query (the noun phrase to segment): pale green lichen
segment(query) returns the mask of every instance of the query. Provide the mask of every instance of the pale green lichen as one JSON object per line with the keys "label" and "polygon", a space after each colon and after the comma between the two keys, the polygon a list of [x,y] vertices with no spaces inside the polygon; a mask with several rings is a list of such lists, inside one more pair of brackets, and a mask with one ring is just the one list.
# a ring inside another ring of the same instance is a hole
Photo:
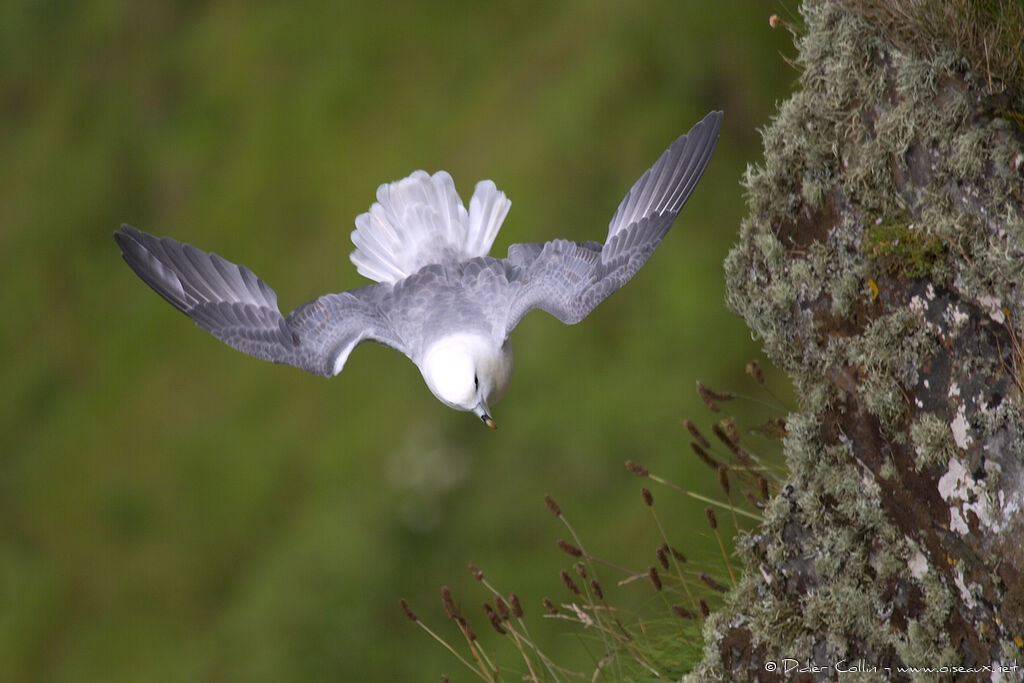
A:
{"label": "pale green lichen", "polygon": [[915,456],[915,467],[919,472],[926,467],[944,465],[955,455],[955,447],[949,425],[934,415],[926,413],[920,416],[910,424],[910,437]]}

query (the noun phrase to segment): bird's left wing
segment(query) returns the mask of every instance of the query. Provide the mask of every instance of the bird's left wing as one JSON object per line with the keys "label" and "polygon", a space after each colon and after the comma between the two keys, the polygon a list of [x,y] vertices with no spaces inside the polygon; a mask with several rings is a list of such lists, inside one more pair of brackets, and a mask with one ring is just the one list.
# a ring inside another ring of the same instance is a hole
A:
{"label": "bird's left wing", "polygon": [[381,304],[391,285],[371,285],[355,290],[322,296],[299,307],[285,319],[279,311],[275,292],[249,269],[170,238],[158,238],[124,224],[114,235],[124,259],[139,277],[176,308],[190,317],[200,327],[235,349],[264,360],[292,365],[317,375],[330,376],[340,372],[353,348],[363,341],[375,341],[405,353],[403,345],[386,321]]}
{"label": "bird's left wing", "polygon": [[544,310],[567,324],[574,324],[584,318],[604,299],[627,282],[644,264],[660,243],[693,190],[710,160],[718,140],[723,112],[715,111],[710,113],[687,133],[677,139],[630,189],[611,220],[607,239],[603,245],[595,242],[578,243],[560,239],[541,244],[515,244],[510,247],[505,262],[515,270],[515,287],[510,290],[506,334],[512,330],[526,313],[535,308]]}

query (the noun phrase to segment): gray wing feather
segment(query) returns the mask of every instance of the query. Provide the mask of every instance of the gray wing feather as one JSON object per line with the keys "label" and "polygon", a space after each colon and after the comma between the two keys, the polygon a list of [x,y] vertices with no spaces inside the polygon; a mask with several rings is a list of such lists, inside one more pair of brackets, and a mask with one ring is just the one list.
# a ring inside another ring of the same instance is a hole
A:
{"label": "gray wing feather", "polygon": [[695,187],[710,160],[718,140],[722,111],[710,113],[687,133],[676,140],[630,189],[611,220],[607,239],[603,246],[594,242],[577,243],[565,240],[555,240],[542,244],[517,244],[510,247],[505,261],[516,270],[516,287],[511,298],[506,327],[507,335],[530,309],[539,308],[568,324],[579,322],[609,295],[627,282],[644,264],[662,240]]}
{"label": "gray wing feather", "polygon": [[298,308],[285,319],[279,311],[275,292],[249,269],[170,238],[158,238],[126,225],[113,234],[126,262],[140,278],[171,304],[194,320],[196,324],[233,348],[261,359],[295,366],[317,375],[329,376],[340,372],[351,350],[362,341],[373,340],[402,351],[402,346],[380,313],[379,303],[385,287],[373,284],[350,292],[325,295]]}

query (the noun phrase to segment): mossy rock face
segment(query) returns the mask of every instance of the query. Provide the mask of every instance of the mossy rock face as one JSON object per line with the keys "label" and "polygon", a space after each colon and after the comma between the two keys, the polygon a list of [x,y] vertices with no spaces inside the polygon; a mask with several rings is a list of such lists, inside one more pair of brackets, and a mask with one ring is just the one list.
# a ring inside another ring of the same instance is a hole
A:
{"label": "mossy rock face", "polygon": [[[884,223],[880,217],[874,226],[868,227],[865,232],[862,243],[868,257],[874,260],[881,270],[892,275],[910,278],[933,278],[933,269],[944,261],[945,253],[945,246],[939,237],[933,234],[923,234],[924,231],[916,230],[914,223]],[[873,298],[877,296],[877,284],[872,291]]]}
{"label": "mossy rock face", "polygon": [[765,524],[740,542],[747,573],[724,609],[707,621],[705,659],[692,676],[699,680],[794,680],[769,668],[786,658],[827,668],[801,673],[807,680],[834,679],[840,666],[862,665],[878,680],[912,680],[900,667],[984,667],[1024,663],[1024,413],[1022,409],[1020,337],[1024,315],[1024,133],[992,104],[987,75],[960,53],[935,47],[926,55],[896,47],[889,33],[836,0],[808,0],[802,9],[807,31],[798,40],[801,87],[764,131],[765,165],[749,169],[745,179],[750,213],[726,262],[729,306],[744,317],[772,360],[791,375],[801,400],[801,411],[789,417],[785,450],[790,472],[788,483],[767,508]]}

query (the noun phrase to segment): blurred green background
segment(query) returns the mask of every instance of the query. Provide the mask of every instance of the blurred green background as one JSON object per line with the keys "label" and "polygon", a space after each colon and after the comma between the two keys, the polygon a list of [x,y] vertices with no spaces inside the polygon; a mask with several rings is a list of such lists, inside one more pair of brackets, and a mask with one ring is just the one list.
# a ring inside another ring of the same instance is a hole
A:
{"label": "blurred green background", "polygon": [[[404,595],[425,621],[454,637],[436,596],[449,583],[486,639],[481,590],[464,567],[474,561],[501,590],[518,592],[544,651],[570,666],[593,663],[571,626],[540,619],[540,597],[565,598],[556,572],[570,561],[553,544],[565,531],[543,505],[543,493],[554,496],[595,555],[643,569],[660,539],[622,461],[634,458],[676,482],[714,495],[716,481],[690,454],[682,420],[711,418],[692,389],[697,378],[719,389],[745,384],[742,366],[759,352],[743,322],[725,309],[721,264],[743,215],[742,170],[760,158],[758,132],[797,76],[779,55],[792,53],[789,34],[767,27],[777,1],[654,1],[170,3],[98,1],[88,2],[6,2],[0,11],[0,297],[6,317],[0,340],[0,681],[130,681],[438,680],[442,671],[464,681],[471,676],[403,616],[395,603]],[[527,317],[512,337],[517,366],[508,395],[493,410],[497,432],[436,402],[407,358],[369,343],[356,349],[342,375],[330,381],[245,357],[208,336],[157,297],[122,262],[110,234],[122,221],[202,247],[249,266],[276,290],[284,312],[318,295],[365,284],[348,261],[353,218],[370,206],[377,186],[419,169],[450,171],[466,200],[477,180],[491,177],[513,202],[493,252],[503,256],[509,243],[563,238],[604,240],[608,220],[628,187],[670,143],[713,107],[726,110],[719,151],[665,243],[635,279],[580,325],[569,328],[540,312]],[[715,558],[704,532],[702,505],[654,490],[676,546]]]}

